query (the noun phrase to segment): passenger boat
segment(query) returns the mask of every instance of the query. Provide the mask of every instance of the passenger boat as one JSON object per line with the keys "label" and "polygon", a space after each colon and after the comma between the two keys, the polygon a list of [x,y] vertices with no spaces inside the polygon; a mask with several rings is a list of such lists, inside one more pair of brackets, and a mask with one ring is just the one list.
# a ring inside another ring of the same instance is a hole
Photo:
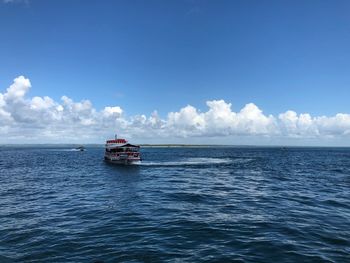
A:
{"label": "passenger boat", "polygon": [[109,162],[111,163],[120,164],[130,164],[137,163],[141,161],[140,148],[140,146],[131,144],[127,141],[124,139],[118,138],[115,135],[115,139],[111,140],[107,140],[105,146],[105,152],[104,159]]}

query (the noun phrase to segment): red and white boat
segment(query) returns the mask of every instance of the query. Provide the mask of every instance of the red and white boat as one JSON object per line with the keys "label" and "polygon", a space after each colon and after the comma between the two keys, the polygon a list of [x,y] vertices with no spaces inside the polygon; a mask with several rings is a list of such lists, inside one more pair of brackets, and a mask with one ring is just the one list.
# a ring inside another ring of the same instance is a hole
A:
{"label": "red and white boat", "polygon": [[137,163],[141,161],[140,148],[140,146],[131,144],[129,143],[124,139],[119,138],[119,140],[116,135],[114,140],[107,140],[105,146],[105,155],[104,157],[106,161],[117,164],[128,164]]}

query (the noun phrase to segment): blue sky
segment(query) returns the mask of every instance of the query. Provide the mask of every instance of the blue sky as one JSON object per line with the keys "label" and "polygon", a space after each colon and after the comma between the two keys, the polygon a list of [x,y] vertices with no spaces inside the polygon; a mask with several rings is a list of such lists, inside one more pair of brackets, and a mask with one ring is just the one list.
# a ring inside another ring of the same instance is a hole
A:
{"label": "blue sky", "polygon": [[221,100],[232,104],[232,110],[239,111],[248,103],[254,103],[267,115],[271,114],[275,116],[290,110],[315,116],[332,116],[338,113],[349,113],[350,77],[350,1],[199,1],[193,0],[177,1],[82,1],[8,0],[0,3],[0,92],[4,92],[16,77],[22,75],[31,80],[31,88],[27,96],[48,96],[57,102],[64,95],[75,101],[90,100],[98,112],[108,106],[121,106],[125,115],[150,114],[156,109],[161,118],[166,118],[169,112],[175,112],[189,104],[203,112],[207,110],[206,101]]}

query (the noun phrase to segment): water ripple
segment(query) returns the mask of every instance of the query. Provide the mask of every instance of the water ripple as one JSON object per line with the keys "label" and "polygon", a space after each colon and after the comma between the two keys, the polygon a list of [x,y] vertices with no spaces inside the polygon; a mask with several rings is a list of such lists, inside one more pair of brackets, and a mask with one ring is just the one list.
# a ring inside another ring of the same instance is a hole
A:
{"label": "water ripple", "polygon": [[350,157],[350,149],[342,148],[200,148],[153,148],[143,149],[143,163],[132,166],[117,166],[102,162],[103,148],[90,148],[84,152],[73,151],[69,148],[42,148],[38,147],[21,149],[3,147],[0,151],[0,256],[0,262],[199,262],[350,262]]}

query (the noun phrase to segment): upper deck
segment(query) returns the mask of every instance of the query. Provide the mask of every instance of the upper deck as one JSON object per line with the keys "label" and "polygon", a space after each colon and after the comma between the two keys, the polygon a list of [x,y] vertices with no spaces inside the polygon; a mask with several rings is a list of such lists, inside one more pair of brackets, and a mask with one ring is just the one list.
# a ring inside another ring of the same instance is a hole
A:
{"label": "upper deck", "polygon": [[106,149],[121,148],[134,148],[138,150],[141,147],[137,145],[135,145],[128,143],[128,141],[124,139],[114,139],[112,140],[107,140],[105,145]]}
{"label": "upper deck", "polygon": [[128,142],[124,139],[115,139],[113,140],[108,140],[107,139],[106,144],[125,144]]}

